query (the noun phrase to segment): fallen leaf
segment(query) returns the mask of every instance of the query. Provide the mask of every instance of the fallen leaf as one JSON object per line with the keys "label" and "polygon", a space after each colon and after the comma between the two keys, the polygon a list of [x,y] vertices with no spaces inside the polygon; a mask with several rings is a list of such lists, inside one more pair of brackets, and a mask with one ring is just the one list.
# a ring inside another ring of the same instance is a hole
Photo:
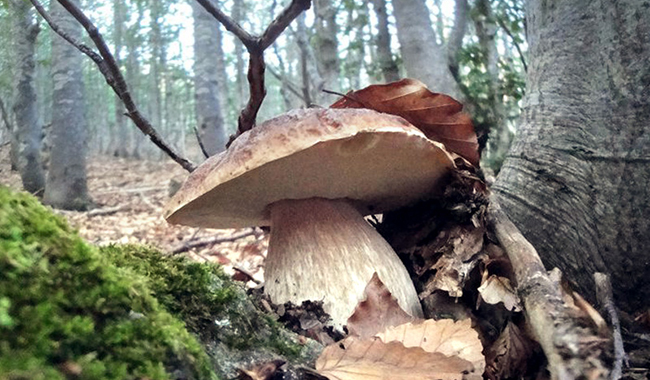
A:
{"label": "fallen leaf", "polygon": [[470,116],[462,111],[463,105],[449,96],[443,94],[431,92],[422,82],[414,79],[407,78],[399,81],[381,85],[372,85],[360,90],[348,92],[343,98],[332,104],[330,108],[367,108],[400,116],[424,132],[427,137],[444,144],[449,151],[456,153],[469,161],[473,165],[478,166],[479,158],[477,137]]}
{"label": "fallen leaf", "polygon": [[447,356],[457,356],[472,363],[475,373],[482,374],[485,368],[485,360],[482,354],[483,347],[479,339],[477,331],[471,327],[471,320],[454,321],[450,319],[434,320],[430,319],[421,322],[409,323],[387,329],[378,335],[384,342],[400,342],[406,347],[418,347],[428,352],[435,353],[441,353]]}
{"label": "fallen leaf", "polygon": [[480,299],[486,303],[495,305],[501,302],[507,310],[517,312],[522,311],[522,306],[521,301],[510,281],[508,278],[494,275],[490,275],[481,285],[478,289],[480,295]]}
{"label": "fallen leaf", "polygon": [[239,373],[238,380],[270,380],[278,371],[281,366],[285,364],[284,360],[277,359],[275,360],[258,364],[247,370],[239,369]]}
{"label": "fallen leaf", "polygon": [[457,225],[448,230],[443,230],[434,241],[421,251],[421,256],[429,264],[421,269],[435,271],[435,275],[425,283],[423,291],[419,295],[421,299],[426,297],[438,290],[446,291],[451,297],[461,297],[463,293],[463,288],[473,268],[487,257],[481,253],[483,245],[485,229],[482,225],[477,228],[473,226],[461,226]]}
{"label": "fallen leaf", "polygon": [[362,338],[371,337],[391,326],[395,326],[413,321],[415,318],[411,316],[401,308],[396,300],[375,273],[364,290],[366,298],[358,304],[353,313],[347,321],[347,327],[350,335],[356,335]]}
{"label": "fallen leaf", "polygon": [[506,378],[521,378],[526,371],[527,367],[527,363],[533,353],[533,344],[514,323],[509,322],[499,337],[486,351],[486,362],[487,360],[486,373],[487,377],[492,380],[498,380]]}
{"label": "fallen leaf", "polygon": [[385,343],[377,337],[362,341],[359,337],[349,337],[342,341],[326,348],[316,362],[316,371],[331,380],[456,380],[465,379],[478,380],[482,378],[480,374],[474,371],[471,363],[458,357],[449,357],[437,352],[427,352],[421,348],[415,347],[408,348],[398,342]]}

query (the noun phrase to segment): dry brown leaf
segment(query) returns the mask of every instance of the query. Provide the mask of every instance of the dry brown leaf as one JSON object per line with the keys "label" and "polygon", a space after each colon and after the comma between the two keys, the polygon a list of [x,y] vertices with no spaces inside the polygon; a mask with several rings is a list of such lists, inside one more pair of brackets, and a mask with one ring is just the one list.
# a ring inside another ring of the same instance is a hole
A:
{"label": "dry brown leaf", "polygon": [[481,285],[478,289],[481,300],[489,304],[495,305],[502,302],[505,308],[510,311],[518,312],[522,310],[522,306],[521,301],[510,281],[508,278],[494,275],[490,275]]}
{"label": "dry brown leaf", "polygon": [[385,343],[377,337],[362,341],[359,337],[349,337],[342,341],[327,347],[316,362],[316,371],[331,380],[455,380],[465,379],[478,380],[482,378],[480,374],[473,370],[471,363],[458,357],[449,357],[437,352],[427,352],[418,347],[408,348],[398,342]]}
{"label": "dry brown leaf", "polygon": [[381,85],[372,85],[360,90],[348,92],[343,98],[332,104],[330,108],[367,108],[391,114],[399,115],[421,130],[431,139],[443,143],[449,151],[456,153],[468,160],[471,164],[478,166],[479,159],[478,148],[478,141],[469,115],[460,111],[464,108],[461,103],[446,95],[432,92],[421,82],[414,79],[407,78],[399,81]]}
{"label": "dry brown leaf", "polygon": [[258,364],[247,370],[243,369],[239,369],[239,373],[238,380],[271,380],[278,371],[281,366],[285,364],[284,360],[277,359],[267,362]]}
{"label": "dry brown leaf", "polygon": [[413,321],[415,318],[411,316],[401,308],[396,300],[375,273],[364,290],[366,298],[358,304],[354,312],[347,322],[347,327],[350,335],[356,335],[362,338],[371,337],[391,326],[395,326]]}
{"label": "dry brown leaf", "polygon": [[410,323],[390,328],[377,335],[385,342],[397,341],[408,347],[419,347],[428,352],[437,352],[449,356],[457,356],[472,363],[476,373],[482,374],[485,368],[485,360],[482,354],[483,347],[479,339],[477,331],[471,327],[471,320],[454,321],[450,319],[435,320],[431,319],[416,323]]}
{"label": "dry brown leaf", "polygon": [[517,326],[510,321],[499,337],[486,351],[486,359],[487,363],[486,370],[486,374],[490,380],[497,380],[505,378],[521,378],[526,371],[527,363],[533,352],[533,344]]}

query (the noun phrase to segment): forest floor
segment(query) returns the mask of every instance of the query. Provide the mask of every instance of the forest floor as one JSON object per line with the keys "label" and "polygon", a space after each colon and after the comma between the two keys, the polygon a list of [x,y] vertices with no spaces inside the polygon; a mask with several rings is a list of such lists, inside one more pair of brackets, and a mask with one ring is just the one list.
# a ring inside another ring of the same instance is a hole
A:
{"label": "forest floor", "polygon": [[[179,165],[169,159],[163,159],[158,161],[125,159],[109,156],[94,156],[89,158],[87,168],[89,193],[95,205],[94,209],[84,212],[54,210],[64,216],[83,238],[96,245],[123,244],[133,243],[149,245],[171,254],[183,254],[199,261],[208,261],[222,263],[227,273],[243,278],[250,276],[255,279],[248,284],[252,286],[263,279],[263,265],[268,243],[268,237],[258,228],[220,230],[193,228],[168,224],[162,216],[165,203],[169,200],[170,187],[182,182],[189,175]],[[0,148],[0,184],[16,190],[22,190],[19,173],[10,170],[8,145]]]}

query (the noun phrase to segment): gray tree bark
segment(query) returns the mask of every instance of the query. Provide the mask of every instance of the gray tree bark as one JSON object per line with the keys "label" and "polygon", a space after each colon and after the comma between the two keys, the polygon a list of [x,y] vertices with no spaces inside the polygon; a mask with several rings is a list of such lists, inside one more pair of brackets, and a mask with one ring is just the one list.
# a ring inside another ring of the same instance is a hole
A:
{"label": "gray tree bark", "polygon": [[315,50],[319,74],[322,79],[322,87],[317,89],[317,97],[323,100],[328,99],[321,91],[323,89],[334,91],[340,91],[339,77],[340,73],[340,65],[338,55],[338,46],[337,37],[338,27],[336,21],[336,15],[337,11],[330,0],[314,0],[313,5],[315,16]]}
{"label": "gray tree bark", "polygon": [[530,59],[525,100],[517,137],[498,177],[494,190],[504,209],[540,253],[547,266],[561,268],[569,280],[577,283],[582,293],[594,299],[592,274],[597,271],[611,274],[617,302],[628,311],[650,306],[650,187],[650,28],[650,15],[647,2],[630,0],[618,1],[560,0],[551,2],[530,0],[527,7],[527,29]]}
{"label": "gray tree bark", "polygon": [[392,0],[397,27],[397,33],[403,62],[408,76],[423,81],[433,92],[441,92],[459,98],[461,93],[448,67],[446,48],[436,42],[436,36],[431,23],[429,10],[423,0]]}
{"label": "gray tree bark", "polygon": [[12,0],[11,4],[13,12],[12,25],[14,56],[16,68],[14,72],[14,99],[12,108],[14,117],[12,152],[14,156],[16,167],[20,174],[24,189],[29,192],[41,195],[45,187],[45,178],[42,166],[40,151],[42,135],[42,129],[38,121],[36,92],[34,86],[35,61],[34,60],[36,39],[40,29],[32,20],[29,3],[21,0]]}
{"label": "gray tree bark", "polygon": [[[84,112],[84,103],[82,73],[82,55],[69,43],[58,36],[52,36],[52,61],[53,97],[51,136],[52,145],[49,170],[43,202],[57,208],[72,210],[86,210],[91,203],[87,188],[86,163],[86,138],[87,124]],[[81,27],[72,16],[68,14],[58,2],[52,1],[50,7],[51,17],[64,31],[77,40],[81,38]]]}
{"label": "gray tree bark", "polygon": [[220,46],[221,41],[219,27],[219,23],[200,5],[196,1],[192,1],[194,25],[194,74],[196,119],[200,138],[208,154],[213,155],[224,150],[227,141],[220,99],[221,86],[219,68],[216,62],[218,58],[217,53],[222,50]]}
{"label": "gray tree bark", "polygon": [[377,34],[375,37],[377,56],[382,74],[386,82],[392,82],[400,79],[399,70],[397,64],[394,59],[390,46],[390,35],[388,27],[389,23],[386,8],[386,0],[372,0],[373,7],[377,20]]}
{"label": "gray tree bark", "polygon": [[[119,157],[129,157],[128,143],[130,139],[125,121],[125,108],[122,102],[117,95],[114,95],[115,119],[115,123],[113,133],[111,133],[111,142],[109,145],[113,155]],[[126,15],[127,9],[127,4],[122,0],[113,0],[113,29],[114,55],[118,66],[122,66],[122,49],[124,42],[124,30],[127,19]]]}

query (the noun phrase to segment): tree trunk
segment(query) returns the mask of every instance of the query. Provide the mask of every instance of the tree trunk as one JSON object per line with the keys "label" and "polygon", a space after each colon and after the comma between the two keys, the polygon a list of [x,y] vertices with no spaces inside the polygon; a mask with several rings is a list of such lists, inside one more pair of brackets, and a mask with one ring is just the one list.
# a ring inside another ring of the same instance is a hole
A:
{"label": "tree trunk", "polygon": [[[235,79],[237,91],[236,93],[237,97],[235,103],[238,111],[245,107],[246,103],[247,103],[248,91],[245,69],[245,61],[244,57],[245,51],[243,44],[238,38],[235,38],[234,43],[235,47],[236,79]],[[244,0],[233,0],[232,13],[232,17],[234,21],[241,25],[243,16]]]}
{"label": "tree trunk", "polygon": [[331,4],[330,0],[314,0],[313,4],[315,15],[315,27],[316,33],[315,48],[319,74],[323,81],[322,88],[318,88],[317,98],[325,100],[331,98],[323,96],[322,90],[340,91],[339,78],[340,68],[338,56],[338,48],[337,37],[338,27],[336,21],[336,8]]}
{"label": "tree trunk", "polygon": [[403,61],[408,76],[423,81],[433,92],[442,92],[457,98],[460,96],[460,91],[448,67],[446,49],[437,43],[435,34],[431,24],[429,10],[423,0],[393,0],[394,15],[396,20],[398,38]]}
{"label": "tree trunk", "polygon": [[399,70],[397,64],[394,60],[390,46],[390,35],[388,27],[388,17],[386,9],[386,0],[372,0],[374,11],[377,18],[377,33],[375,40],[377,55],[381,71],[385,81],[388,82],[396,81],[400,79]]}
{"label": "tree trunk", "polygon": [[[127,126],[125,122],[125,108],[122,102],[117,95],[114,95],[115,115],[115,126],[110,138],[111,142],[109,145],[114,156],[121,157],[129,157],[129,152],[128,145],[129,140]],[[113,40],[115,48],[114,55],[119,67],[122,63],[121,54],[123,45],[124,27],[126,20],[126,3],[122,0],[113,0]]]}
{"label": "tree trunk", "polygon": [[646,1],[616,1],[561,0],[552,2],[529,0],[527,8],[527,29],[530,57],[526,95],[517,137],[496,182],[495,192],[507,213],[537,249],[548,267],[560,267],[570,281],[576,282],[583,293],[594,300],[592,274],[597,271],[611,274],[617,302],[628,311],[650,306],[650,226],[648,220],[650,213],[650,88],[650,16]]}
{"label": "tree trunk", "polygon": [[[88,208],[91,202],[88,194],[86,178],[86,133],[87,127],[84,111],[84,103],[82,75],[82,54],[67,42],[58,36],[52,36],[52,70],[53,86],[52,129],[51,133],[52,145],[49,170],[44,198],[45,203],[57,208],[72,210],[83,210]],[[81,27],[72,16],[68,14],[58,2],[54,1],[50,5],[52,19],[68,34],[78,40],[81,36]]]}
{"label": "tree trunk", "polygon": [[218,66],[214,63],[217,58],[216,52],[221,48],[216,45],[221,41],[218,35],[219,23],[204,8],[195,1],[192,2],[194,25],[194,72],[196,120],[200,138],[208,154],[213,155],[224,150],[227,141],[220,99],[220,88]]}
{"label": "tree trunk", "polygon": [[42,134],[42,129],[38,121],[36,95],[34,84],[35,61],[34,60],[36,39],[39,32],[39,26],[33,23],[29,3],[19,0],[12,0],[11,4],[14,12],[12,18],[14,50],[16,67],[14,81],[14,100],[13,104],[14,124],[14,146],[12,150],[15,155],[16,165],[21,177],[24,189],[29,192],[41,195],[45,187],[45,177],[43,171],[40,153]]}

